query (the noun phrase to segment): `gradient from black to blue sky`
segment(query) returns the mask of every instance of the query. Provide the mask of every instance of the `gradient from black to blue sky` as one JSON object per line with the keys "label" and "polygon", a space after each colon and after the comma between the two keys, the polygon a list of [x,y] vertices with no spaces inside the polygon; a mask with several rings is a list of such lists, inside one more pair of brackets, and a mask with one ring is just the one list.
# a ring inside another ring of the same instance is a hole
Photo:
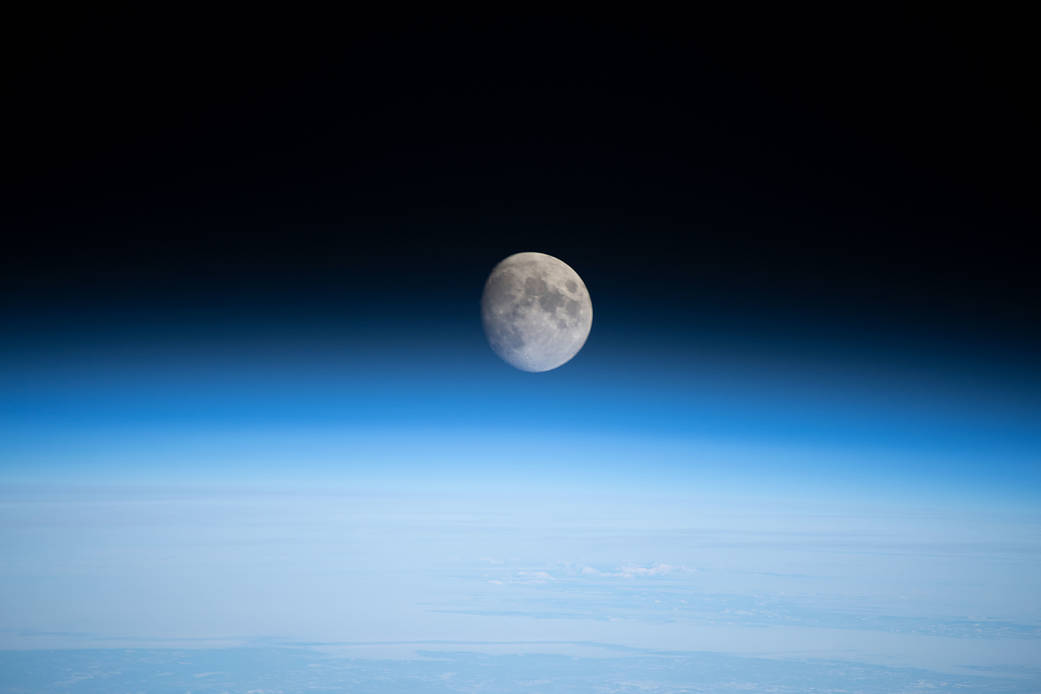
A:
{"label": "gradient from black to blue sky", "polygon": [[[464,25],[447,22],[354,27],[339,35],[296,27],[277,34],[216,26],[169,34],[141,16],[138,31],[117,31],[100,19],[53,28],[49,50],[25,55],[11,101],[17,127],[9,132],[0,372],[4,473],[13,478],[183,474],[196,468],[248,475],[262,460],[329,472],[346,461],[378,475],[436,460],[436,474],[481,474],[490,451],[523,468],[529,461],[594,475],[617,436],[631,442],[630,476],[656,461],[672,474],[712,463],[737,485],[747,474],[801,484],[874,482],[881,490],[942,488],[1034,499],[1039,469],[1041,283],[1027,241],[1037,222],[1024,165],[1036,151],[1017,42],[980,42],[1001,27],[947,24],[909,19],[820,32],[794,22],[723,37],[693,27],[582,22]],[[533,249],[561,257],[583,275],[595,303],[594,327],[586,348],[561,370],[532,377],[497,362],[481,336],[477,305],[484,276],[502,256]],[[685,455],[683,445],[746,449],[742,454]],[[256,444],[260,432],[280,443]]]}

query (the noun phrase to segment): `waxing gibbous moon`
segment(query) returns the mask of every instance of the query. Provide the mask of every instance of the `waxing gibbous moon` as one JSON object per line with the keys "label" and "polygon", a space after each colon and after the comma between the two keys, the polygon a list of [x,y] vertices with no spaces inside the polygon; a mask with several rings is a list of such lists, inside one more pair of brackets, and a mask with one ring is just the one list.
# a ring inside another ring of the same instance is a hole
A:
{"label": "waxing gibbous moon", "polygon": [[492,350],[506,362],[519,369],[530,372],[542,372],[556,368],[573,358],[586,342],[592,323],[592,304],[587,288],[577,273],[564,262],[552,256],[535,252],[524,252],[508,256],[494,267],[485,284],[481,304],[483,326]]}

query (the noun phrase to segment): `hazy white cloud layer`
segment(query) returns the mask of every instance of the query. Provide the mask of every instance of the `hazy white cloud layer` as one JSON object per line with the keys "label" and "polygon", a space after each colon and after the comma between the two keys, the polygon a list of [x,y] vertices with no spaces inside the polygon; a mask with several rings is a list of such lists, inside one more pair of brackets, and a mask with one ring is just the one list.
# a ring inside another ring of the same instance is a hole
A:
{"label": "hazy white cloud layer", "polygon": [[11,489],[0,498],[0,670],[0,691],[238,691],[238,681],[259,692],[354,685],[365,691],[593,691],[796,691],[812,680],[819,691],[880,692],[906,691],[1031,692],[1041,690],[1041,599],[1036,588],[1041,569],[1041,522],[1021,512],[860,506],[848,499],[814,506],[679,495],[470,492],[432,494],[349,491],[93,489]]}

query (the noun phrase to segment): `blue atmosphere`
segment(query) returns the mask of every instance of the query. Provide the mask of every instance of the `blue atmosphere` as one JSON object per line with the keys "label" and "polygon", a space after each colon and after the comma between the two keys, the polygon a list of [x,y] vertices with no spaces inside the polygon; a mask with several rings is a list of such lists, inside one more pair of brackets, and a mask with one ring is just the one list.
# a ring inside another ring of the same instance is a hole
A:
{"label": "blue atmosphere", "polygon": [[33,349],[7,350],[2,363],[4,472],[14,479],[48,478],[56,469],[73,479],[100,479],[108,475],[153,478],[271,476],[289,480],[397,477],[402,474],[494,481],[499,475],[544,475],[563,479],[663,485],[706,476],[725,483],[863,489],[941,497],[961,493],[1032,502],[1037,489],[1041,402],[1038,385],[994,357],[934,357],[926,350],[857,355],[836,339],[800,345],[743,336],[698,335],[696,318],[687,318],[685,332],[672,338],[611,330],[611,305],[600,307],[588,345],[566,369],[532,375],[504,367],[488,347],[473,307],[461,301],[454,321],[404,317],[399,323],[342,320],[335,330],[286,321],[276,332],[167,334],[65,334]]}

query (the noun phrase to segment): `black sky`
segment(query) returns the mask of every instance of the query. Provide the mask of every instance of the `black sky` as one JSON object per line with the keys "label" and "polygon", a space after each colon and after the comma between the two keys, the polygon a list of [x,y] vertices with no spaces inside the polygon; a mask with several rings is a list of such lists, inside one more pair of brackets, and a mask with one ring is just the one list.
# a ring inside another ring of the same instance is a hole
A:
{"label": "black sky", "polygon": [[3,316],[9,335],[89,324],[102,332],[143,315],[195,322],[310,316],[359,321],[393,310],[457,315],[457,301],[476,293],[492,264],[512,251],[540,250],[561,256],[579,270],[617,327],[668,334],[723,326],[771,335],[838,335],[867,346],[904,334],[950,350],[990,350],[1032,358],[1041,346],[1041,281],[1030,242],[1036,233],[1036,114],[1029,111],[1033,52],[1016,19],[821,16],[639,21],[529,19],[487,23],[416,19],[378,22],[325,19],[166,17],[137,14],[26,21],[8,62],[4,224],[10,244],[0,263]]}

